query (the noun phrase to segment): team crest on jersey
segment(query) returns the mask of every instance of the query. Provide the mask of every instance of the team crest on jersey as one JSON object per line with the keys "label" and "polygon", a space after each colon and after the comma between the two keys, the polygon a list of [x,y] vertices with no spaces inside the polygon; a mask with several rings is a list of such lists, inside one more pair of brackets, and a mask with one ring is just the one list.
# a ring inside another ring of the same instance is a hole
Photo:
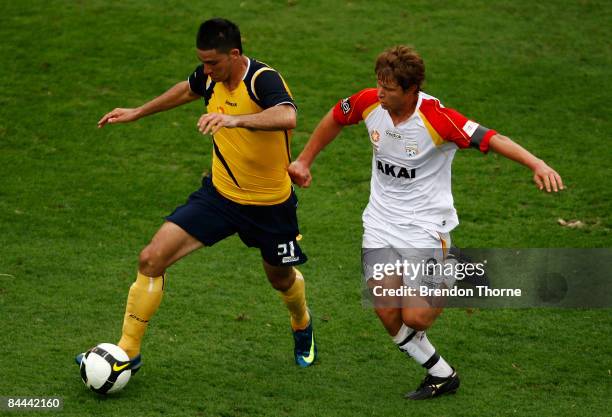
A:
{"label": "team crest on jersey", "polygon": [[370,139],[375,152],[378,152],[379,148],[380,133],[376,130],[372,130],[374,131],[370,132]]}
{"label": "team crest on jersey", "polygon": [[341,100],[340,106],[343,113],[345,115],[349,114],[351,110],[350,98],[345,98]]}
{"label": "team crest on jersey", "polygon": [[407,154],[409,158],[416,157],[418,154],[418,147],[416,143],[409,143],[405,145],[405,149]]}

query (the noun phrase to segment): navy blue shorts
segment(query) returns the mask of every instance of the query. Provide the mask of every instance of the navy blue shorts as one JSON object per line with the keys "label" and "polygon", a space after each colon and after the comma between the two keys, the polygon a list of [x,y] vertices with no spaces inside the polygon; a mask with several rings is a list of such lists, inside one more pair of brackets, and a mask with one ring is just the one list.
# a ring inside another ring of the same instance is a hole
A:
{"label": "navy blue shorts", "polygon": [[206,246],[210,246],[236,233],[248,247],[256,247],[260,249],[262,257],[269,265],[279,266],[299,265],[306,262],[307,258],[298,244],[296,238],[299,234],[296,210],[298,201],[293,191],[290,196],[285,202],[275,205],[268,206],[244,205],[236,203],[220,195],[214,187],[211,178],[207,176],[202,179],[202,188],[191,194],[186,204],[176,208],[173,213],[166,217],[167,221],[175,223]]}

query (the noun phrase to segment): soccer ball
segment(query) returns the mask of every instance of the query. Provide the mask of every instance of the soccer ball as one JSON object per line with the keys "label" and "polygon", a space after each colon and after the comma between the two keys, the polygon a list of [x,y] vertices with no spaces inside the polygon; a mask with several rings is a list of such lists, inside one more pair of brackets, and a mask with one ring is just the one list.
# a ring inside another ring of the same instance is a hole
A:
{"label": "soccer ball", "polygon": [[107,394],[119,391],[126,386],[131,376],[131,371],[129,368],[129,358],[127,353],[118,346],[108,343],[102,343],[87,351],[83,356],[80,366],[80,371],[81,377],[86,386],[98,394]]}

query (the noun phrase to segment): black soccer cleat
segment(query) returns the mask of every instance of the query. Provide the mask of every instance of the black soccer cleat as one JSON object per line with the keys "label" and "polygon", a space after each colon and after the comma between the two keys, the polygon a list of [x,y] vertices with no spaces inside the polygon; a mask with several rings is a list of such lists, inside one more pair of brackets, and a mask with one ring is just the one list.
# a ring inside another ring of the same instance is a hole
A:
{"label": "black soccer cleat", "polygon": [[416,390],[405,394],[404,398],[414,400],[423,400],[433,398],[445,394],[455,394],[460,385],[460,381],[458,375],[453,368],[453,373],[448,377],[445,378],[441,377],[436,377],[428,374]]}

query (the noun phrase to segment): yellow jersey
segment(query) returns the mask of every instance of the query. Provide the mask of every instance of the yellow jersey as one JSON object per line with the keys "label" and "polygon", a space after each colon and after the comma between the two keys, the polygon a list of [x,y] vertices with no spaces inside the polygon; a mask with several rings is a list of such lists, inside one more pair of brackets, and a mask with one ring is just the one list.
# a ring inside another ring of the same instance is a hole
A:
{"label": "yellow jersey", "polygon": [[[291,182],[287,170],[290,161],[290,144],[291,130],[268,131],[240,128],[221,128],[213,137],[212,183],[219,193],[230,200],[240,204],[255,205],[272,205],[284,202],[291,194]],[[289,89],[279,73],[265,64],[249,58],[247,72],[238,87],[231,91],[222,83],[216,83],[204,74],[203,65],[198,66],[188,79],[191,90],[204,98],[207,111],[235,115],[251,114],[260,112],[267,108],[282,104],[295,105]]]}

